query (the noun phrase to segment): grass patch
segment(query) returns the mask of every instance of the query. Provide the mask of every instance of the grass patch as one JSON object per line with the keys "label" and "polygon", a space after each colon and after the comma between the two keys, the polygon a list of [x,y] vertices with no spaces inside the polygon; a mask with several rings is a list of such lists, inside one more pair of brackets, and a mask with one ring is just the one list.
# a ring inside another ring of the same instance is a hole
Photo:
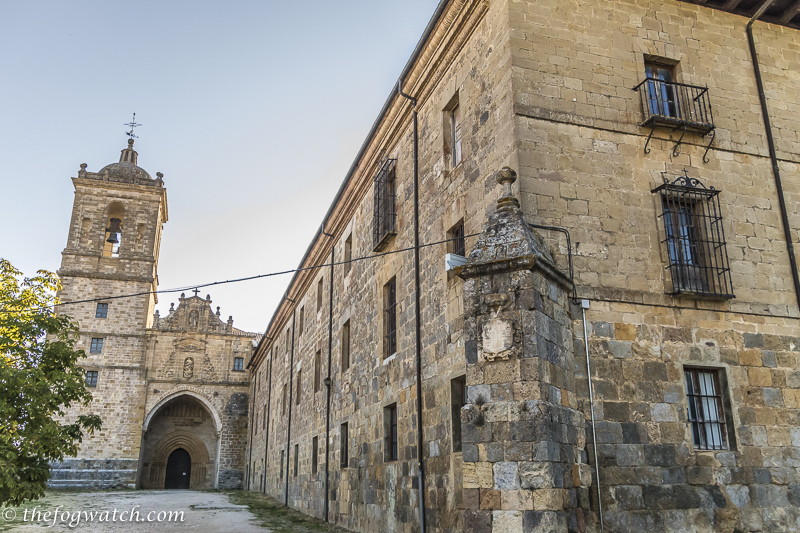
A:
{"label": "grass patch", "polygon": [[340,533],[348,533],[345,529],[331,524],[327,524],[321,520],[288,508],[274,499],[261,493],[245,491],[226,492],[232,504],[247,505],[252,513],[256,515],[262,525],[267,527],[274,533],[319,533],[323,532]]}

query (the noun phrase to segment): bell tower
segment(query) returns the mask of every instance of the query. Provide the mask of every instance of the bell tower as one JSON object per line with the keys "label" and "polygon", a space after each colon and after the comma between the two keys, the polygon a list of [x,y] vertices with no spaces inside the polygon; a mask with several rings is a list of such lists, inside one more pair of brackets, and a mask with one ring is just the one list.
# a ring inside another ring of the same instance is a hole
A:
{"label": "bell tower", "polygon": [[[59,296],[62,303],[83,302],[59,307],[58,312],[69,315],[78,322],[80,330],[79,348],[83,348],[88,356],[82,362],[94,399],[90,406],[71,409],[68,417],[89,411],[103,419],[103,430],[83,439],[78,457],[54,466],[52,486],[119,487],[135,485],[146,389],[145,357],[147,341],[146,329],[152,325],[158,281],[157,269],[163,224],[167,221],[167,197],[161,172],[154,179],[138,165],[138,153],[133,149],[134,139],[130,138],[117,163],[107,165],[97,172],[88,171],[86,163],[81,165],[77,177],[72,178],[75,194],[66,247],[62,253],[62,263],[58,272],[63,286]],[[75,469],[83,470],[82,479],[70,479]]]}

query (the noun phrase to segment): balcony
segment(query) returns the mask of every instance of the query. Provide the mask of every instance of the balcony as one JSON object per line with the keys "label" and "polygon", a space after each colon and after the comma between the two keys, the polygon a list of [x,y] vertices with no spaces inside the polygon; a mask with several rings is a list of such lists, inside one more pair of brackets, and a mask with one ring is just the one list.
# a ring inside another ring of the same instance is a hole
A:
{"label": "balcony", "polygon": [[712,137],[702,159],[707,162],[706,156],[714,138],[715,126],[709,98],[708,88],[652,78],[648,77],[633,89],[639,93],[645,120],[640,125],[652,127],[644,148],[644,153],[649,153],[648,145],[656,127],[663,127],[675,130],[683,130],[681,136],[673,149],[673,155],[677,156],[679,147],[686,132],[693,132],[704,136],[711,133]]}

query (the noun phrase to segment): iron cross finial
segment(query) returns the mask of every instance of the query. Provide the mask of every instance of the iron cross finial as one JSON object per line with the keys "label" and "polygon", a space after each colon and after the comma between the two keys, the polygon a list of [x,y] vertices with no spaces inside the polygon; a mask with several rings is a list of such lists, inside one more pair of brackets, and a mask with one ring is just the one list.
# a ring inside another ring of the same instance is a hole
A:
{"label": "iron cross finial", "polygon": [[194,292],[195,297],[197,297],[199,292],[201,292],[197,288],[192,291],[193,292]]}
{"label": "iron cross finial", "polygon": [[126,135],[130,137],[131,139],[138,138],[134,133],[135,126],[136,127],[142,126],[142,124],[139,124],[135,122],[135,113],[133,113],[133,118],[131,122],[123,125],[128,126],[131,128],[129,132],[126,132]]}

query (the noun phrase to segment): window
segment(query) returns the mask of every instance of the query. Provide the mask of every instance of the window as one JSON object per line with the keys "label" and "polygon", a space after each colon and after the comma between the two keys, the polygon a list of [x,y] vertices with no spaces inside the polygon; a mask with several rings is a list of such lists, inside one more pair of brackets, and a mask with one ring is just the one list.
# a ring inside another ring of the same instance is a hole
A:
{"label": "window", "polygon": [[340,468],[347,468],[349,463],[348,442],[349,442],[348,427],[348,423],[343,423],[340,427]]}
{"label": "window", "polygon": [[315,355],[314,364],[314,392],[318,392],[321,388],[321,352],[322,351],[318,350]]}
{"label": "window", "polygon": [[263,407],[262,420],[262,430],[266,431],[267,419],[267,411],[266,406]]}
{"label": "window", "polygon": [[299,335],[303,335],[302,334],[304,330],[304,306],[302,306],[299,313]]}
{"label": "window", "polygon": [[102,353],[103,344],[104,338],[92,338],[90,346],[90,353],[94,354],[98,354]]}
{"label": "window", "polygon": [[373,251],[381,251],[387,247],[392,238],[396,233],[395,225],[396,211],[396,188],[395,159],[383,159],[378,166],[378,170],[374,179],[373,226]]}
{"label": "window", "polygon": [[280,466],[279,479],[283,479],[284,468],[285,450],[281,450],[280,457]]}
{"label": "window", "polygon": [[300,405],[302,386],[302,370],[298,370],[297,374],[296,385],[296,405]]}
{"label": "window", "polygon": [[323,302],[323,284],[324,278],[320,278],[317,285],[317,309],[318,313],[322,308]]}
{"label": "window", "polygon": [[648,107],[651,115],[658,115],[666,117],[677,117],[676,87],[674,83],[674,67],[672,66],[650,62],[646,62],[645,65]]}
{"label": "window", "polygon": [[286,415],[287,401],[287,394],[288,384],[284,382],[282,397],[282,415],[284,416]]}
{"label": "window", "polygon": [[298,477],[299,465],[299,444],[295,444],[294,451],[294,456],[293,473],[294,477]]}
{"label": "window", "polygon": [[451,109],[450,114],[451,138],[452,160],[452,166],[455,167],[461,163],[462,159],[462,142],[461,131],[460,108],[456,100],[455,106]]}
{"label": "window", "polygon": [[667,269],[671,277],[672,291],[667,294],[718,299],[729,299],[734,297],[719,198],[720,191],[705,187],[699,180],[683,175],[671,182],[665,177],[665,183],[652,191],[661,195],[663,225],[668,262]]}
{"label": "window", "polygon": [[397,299],[396,292],[396,278],[392,278],[384,287],[384,359],[396,353],[397,348],[396,327],[397,329],[396,316]]}
{"label": "window", "polygon": [[684,368],[688,406],[688,420],[691,426],[694,448],[700,450],[725,450],[730,449],[729,438],[721,385],[721,371],[717,369],[697,368],[688,368]]}
{"label": "window", "polygon": [[447,234],[448,244],[447,242],[448,253],[451,253],[462,256],[466,256],[465,236],[464,229],[464,223],[462,219],[449,230]]}
{"label": "window", "polygon": [[242,371],[244,370],[243,365],[243,358],[239,357],[235,357],[234,359],[234,363],[233,370],[236,371]]}
{"label": "window", "polygon": [[342,330],[341,345],[341,365],[342,371],[346,371],[349,367],[350,361],[350,319],[343,326]]}
{"label": "window", "polygon": [[318,437],[314,436],[312,440],[312,474],[316,474],[318,469]]}
{"label": "window", "polygon": [[345,277],[351,270],[352,250],[352,233],[347,238],[344,244],[344,273]]}
{"label": "window", "polygon": [[287,352],[289,351],[291,342],[291,333],[289,328],[287,328],[286,333],[286,346]]}
{"label": "window", "polygon": [[462,451],[461,427],[461,410],[467,403],[467,396],[466,377],[462,376],[451,380],[451,405],[452,427],[452,446],[453,452],[458,452]]}
{"label": "window", "polygon": [[398,461],[398,448],[397,405],[396,403],[384,408],[384,462]]}
{"label": "window", "polygon": [[88,387],[92,387],[93,388],[97,386],[98,376],[98,371],[86,371],[85,381]]}
{"label": "window", "polygon": [[98,303],[97,305],[95,318],[106,319],[108,315],[108,311],[109,305],[108,303]]}

